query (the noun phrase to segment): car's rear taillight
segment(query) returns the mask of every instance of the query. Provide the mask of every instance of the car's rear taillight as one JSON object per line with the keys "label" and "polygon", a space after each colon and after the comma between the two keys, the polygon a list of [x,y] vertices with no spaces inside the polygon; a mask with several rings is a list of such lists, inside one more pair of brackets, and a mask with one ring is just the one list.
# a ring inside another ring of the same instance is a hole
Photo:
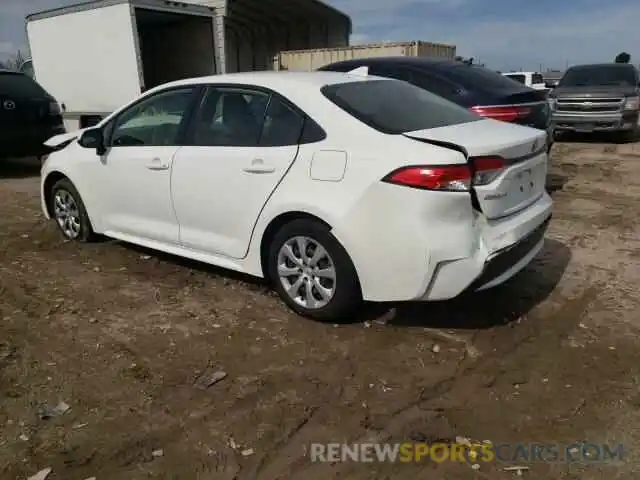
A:
{"label": "car's rear taillight", "polygon": [[57,116],[61,115],[62,111],[60,105],[55,101],[51,101],[49,104],[49,114],[52,116]]}
{"label": "car's rear taillight", "polygon": [[392,172],[382,179],[384,182],[416,188],[428,190],[441,191],[456,191],[460,192],[469,191],[471,185],[472,175],[471,168],[467,165],[451,165],[435,166],[420,165],[416,166],[409,166],[398,169]]}
{"label": "car's rear taillight", "polygon": [[531,112],[531,108],[522,106],[475,106],[470,109],[475,113],[483,117],[508,122],[513,122],[521,118],[528,116]]}
{"label": "car's rear taillight", "polygon": [[505,160],[501,157],[495,156],[486,156],[482,157],[471,157],[470,160],[473,166],[474,171],[472,185],[486,185],[490,183],[498,177],[502,173],[506,166]]}

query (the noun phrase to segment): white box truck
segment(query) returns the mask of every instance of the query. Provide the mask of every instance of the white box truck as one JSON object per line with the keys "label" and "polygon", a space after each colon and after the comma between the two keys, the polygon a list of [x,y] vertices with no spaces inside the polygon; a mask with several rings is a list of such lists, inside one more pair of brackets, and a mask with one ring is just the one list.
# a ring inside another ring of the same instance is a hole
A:
{"label": "white box truck", "polygon": [[27,17],[27,33],[36,80],[61,103],[66,128],[71,131],[96,124],[99,119],[139,96],[142,91],[167,82],[189,77],[208,75],[217,73],[215,54],[215,12],[213,8],[189,3],[160,0],[95,0],[84,3],[33,14]]}

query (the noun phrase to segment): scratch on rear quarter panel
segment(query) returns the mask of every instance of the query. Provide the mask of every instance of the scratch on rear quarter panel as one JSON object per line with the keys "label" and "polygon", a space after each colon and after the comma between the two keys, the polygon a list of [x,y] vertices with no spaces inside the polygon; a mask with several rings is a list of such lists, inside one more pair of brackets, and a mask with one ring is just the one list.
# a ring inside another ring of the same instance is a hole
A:
{"label": "scratch on rear quarter panel", "polygon": [[309,174],[311,179],[321,181],[340,182],[344,177],[347,166],[347,154],[345,151],[329,150],[320,150],[315,152],[311,161]]}

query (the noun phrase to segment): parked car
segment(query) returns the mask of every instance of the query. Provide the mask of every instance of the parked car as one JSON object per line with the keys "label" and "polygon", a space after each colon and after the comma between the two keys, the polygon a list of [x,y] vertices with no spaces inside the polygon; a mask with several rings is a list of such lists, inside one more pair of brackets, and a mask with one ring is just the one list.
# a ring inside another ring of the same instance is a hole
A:
{"label": "parked car", "polygon": [[44,155],[48,151],[43,142],[54,136],[65,132],[60,107],[54,98],[45,91],[37,82],[27,75],[17,72],[5,70],[0,70],[0,158],[38,156]]}
{"label": "parked car", "polygon": [[480,116],[529,126],[547,131],[549,152],[553,143],[553,128],[551,122],[551,116],[546,100],[546,93],[520,85],[498,73],[481,66],[452,60],[423,58],[389,57],[380,57],[343,61],[330,64],[318,69],[322,71],[333,71],[346,72],[361,67],[368,67],[370,74],[406,81],[445,98],[473,111]]}
{"label": "parked car", "polygon": [[633,65],[611,63],[574,66],[567,70],[555,89],[548,95],[553,113],[553,118],[558,132],[615,132],[625,140],[632,141],[638,137],[639,129],[640,93],[640,80],[637,69]]}
{"label": "parked car", "polygon": [[96,127],[56,137],[46,143],[56,149],[43,164],[41,189],[42,207],[68,240],[86,241],[99,234],[268,279],[285,303],[299,314],[320,319],[343,319],[364,301],[439,300],[502,283],[528,264],[541,248],[552,202],[545,190],[547,164],[544,131],[483,118],[440,97],[405,82],[329,72],[255,72],[183,80],[149,90],[143,96],[110,115]]}
{"label": "parked car", "polygon": [[545,82],[542,74],[537,72],[509,72],[505,73],[502,73],[502,75],[528,87],[537,90],[547,90],[548,88]]}

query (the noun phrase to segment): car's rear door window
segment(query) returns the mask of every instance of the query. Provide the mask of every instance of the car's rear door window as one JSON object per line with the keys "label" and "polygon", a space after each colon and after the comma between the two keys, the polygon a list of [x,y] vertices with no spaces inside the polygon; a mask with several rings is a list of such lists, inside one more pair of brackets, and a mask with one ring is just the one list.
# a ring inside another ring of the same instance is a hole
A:
{"label": "car's rear door window", "polygon": [[405,82],[390,80],[369,80],[328,85],[321,89],[325,97],[354,117],[373,128],[384,133],[395,134],[459,124],[480,120],[477,115],[458,105],[430,92]]}
{"label": "car's rear door window", "polygon": [[211,87],[206,90],[204,99],[197,113],[189,142],[189,145],[229,147],[233,146],[254,147],[258,144],[265,117],[265,112],[269,102],[270,94],[241,88]]}

